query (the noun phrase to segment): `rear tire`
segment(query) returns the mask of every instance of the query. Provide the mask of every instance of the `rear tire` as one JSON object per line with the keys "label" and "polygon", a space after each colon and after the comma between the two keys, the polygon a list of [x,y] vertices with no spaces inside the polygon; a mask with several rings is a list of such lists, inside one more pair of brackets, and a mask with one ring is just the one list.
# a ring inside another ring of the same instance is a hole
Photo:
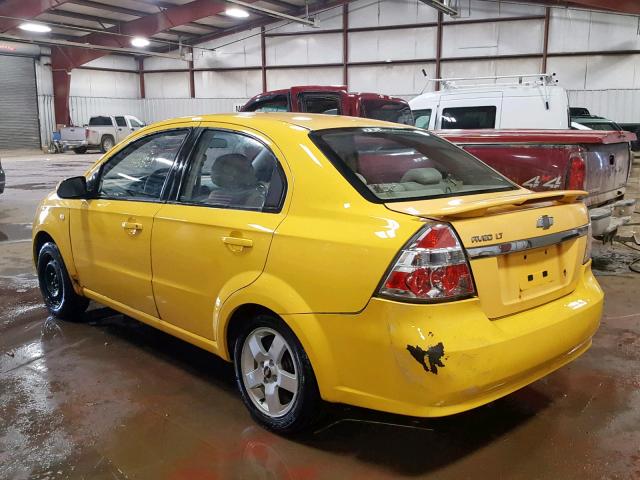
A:
{"label": "rear tire", "polygon": [[65,319],[78,319],[88,307],[89,301],[88,299],[77,294],[74,289],[61,255],[59,250],[55,243],[51,242],[46,242],[38,252],[37,269],[40,289],[46,306],[50,313],[58,318]]}
{"label": "rear tire", "polygon": [[102,153],[106,153],[108,151],[115,145],[115,141],[113,137],[110,135],[104,135],[101,140],[101,145],[100,143],[101,151]]}
{"label": "rear tire", "polygon": [[236,381],[243,401],[254,419],[267,428],[278,433],[292,434],[309,428],[321,418],[322,402],[314,373],[310,362],[301,344],[289,327],[279,318],[266,314],[260,314],[246,322],[243,330],[235,340],[233,353]]}
{"label": "rear tire", "polygon": [[82,154],[86,153],[87,149],[87,147],[77,147],[79,148],[74,148],[73,151],[77,154]]}

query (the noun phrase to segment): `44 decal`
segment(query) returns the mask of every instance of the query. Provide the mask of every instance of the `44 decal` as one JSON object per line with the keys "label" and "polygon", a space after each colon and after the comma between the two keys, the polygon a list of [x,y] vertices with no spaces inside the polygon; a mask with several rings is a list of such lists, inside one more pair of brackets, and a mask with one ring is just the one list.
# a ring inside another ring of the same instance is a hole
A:
{"label": "44 decal", "polygon": [[522,186],[532,189],[536,188],[541,187],[548,189],[559,189],[562,185],[561,176],[557,176],[543,183],[544,179],[540,176],[536,176],[522,183]]}

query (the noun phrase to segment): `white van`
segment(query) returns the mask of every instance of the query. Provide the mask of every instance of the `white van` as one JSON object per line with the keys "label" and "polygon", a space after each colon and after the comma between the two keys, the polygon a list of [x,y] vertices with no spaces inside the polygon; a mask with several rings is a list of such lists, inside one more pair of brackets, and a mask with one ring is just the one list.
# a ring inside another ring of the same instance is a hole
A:
{"label": "white van", "polygon": [[[552,75],[535,74],[531,75],[445,79],[437,80],[443,88],[439,91],[422,94],[409,101],[417,127],[428,129],[496,129],[500,128],[553,129],[570,129],[568,96],[565,89],[555,84]],[[501,83],[478,85],[457,85],[461,81],[498,79],[517,78],[518,83]],[[524,81],[528,77],[538,77],[531,81]]]}

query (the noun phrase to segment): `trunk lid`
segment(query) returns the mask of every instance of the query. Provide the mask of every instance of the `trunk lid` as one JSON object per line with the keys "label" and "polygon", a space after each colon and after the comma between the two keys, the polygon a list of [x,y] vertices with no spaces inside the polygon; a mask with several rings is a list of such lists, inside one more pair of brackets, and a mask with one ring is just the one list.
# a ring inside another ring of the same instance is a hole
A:
{"label": "trunk lid", "polygon": [[586,245],[586,227],[588,220],[587,208],[578,200],[587,193],[580,191],[543,192],[533,193],[520,190],[515,192],[493,193],[461,197],[405,202],[387,203],[387,208],[399,212],[426,218],[450,222],[458,234],[469,258],[480,303],[486,315],[492,319],[519,312],[548,302],[570,293],[576,287]]}

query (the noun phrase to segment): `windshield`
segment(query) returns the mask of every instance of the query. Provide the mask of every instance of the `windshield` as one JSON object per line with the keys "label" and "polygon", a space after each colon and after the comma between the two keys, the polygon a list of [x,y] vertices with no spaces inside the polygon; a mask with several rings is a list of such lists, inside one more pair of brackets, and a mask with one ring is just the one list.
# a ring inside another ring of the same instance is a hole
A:
{"label": "windshield", "polygon": [[412,112],[408,104],[396,101],[371,99],[362,101],[364,112],[364,117],[401,124],[412,125],[414,124]]}
{"label": "windshield", "polygon": [[471,194],[495,191],[512,190],[517,188],[514,184],[479,160],[451,143],[422,130],[385,128],[349,128],[316,131],[311,133],[310,137],[336,167],[367,199],[377,202],[399,201]]}

